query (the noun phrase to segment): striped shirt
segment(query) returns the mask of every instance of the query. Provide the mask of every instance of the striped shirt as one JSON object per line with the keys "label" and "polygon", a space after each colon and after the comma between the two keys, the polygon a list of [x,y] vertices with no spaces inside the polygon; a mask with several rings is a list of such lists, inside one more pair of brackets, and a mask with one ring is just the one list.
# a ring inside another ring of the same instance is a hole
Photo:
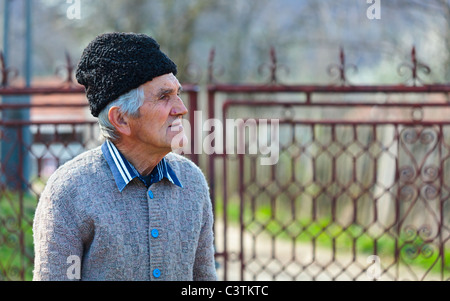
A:
{"label": "striped shirt", "polygon": [[164,178],[168,179],[171,183],[182,188],[183,186],[168,162],[163,158],[148,176],[142,176],[128,160],[121,153],[113,143],[108,140],[103,143],[101,150],[110,168],[120,193],[135,177],[140,180],[149,188],[151,185],[160,181]]}

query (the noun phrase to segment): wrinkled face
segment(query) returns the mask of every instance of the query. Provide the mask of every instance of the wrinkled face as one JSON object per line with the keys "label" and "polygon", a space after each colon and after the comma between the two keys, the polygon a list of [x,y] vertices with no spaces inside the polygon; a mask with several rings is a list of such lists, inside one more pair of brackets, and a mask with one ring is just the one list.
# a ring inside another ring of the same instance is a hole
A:
{"label": "wrinkled face", "polygon": [[139,117],[130,119],[131,137],[137,147],[143,147],[147,149],[156,151],[161,150],[170,152],[171,148],[171,143],[175,136],[180,134],[184,130],[182,126],[182,118],[188,111],[180,97],[181,86],[177,78],[171,73],[157,77],[141,86],[144,88],[145,102],[139,110]]}

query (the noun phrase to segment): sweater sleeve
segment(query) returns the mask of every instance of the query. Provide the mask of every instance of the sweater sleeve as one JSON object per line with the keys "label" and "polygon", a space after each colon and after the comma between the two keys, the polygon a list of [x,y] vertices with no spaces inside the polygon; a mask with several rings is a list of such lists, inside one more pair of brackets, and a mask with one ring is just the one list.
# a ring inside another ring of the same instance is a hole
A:
{"label": "sweater sleeve", "polygon": [[194,264],[193,277],[195,281],[213,281],[217,280],[217,276],[215,267],[214,248],[213,219],[213,214],[211,200],[209,194],[209,189],[206,180],[202,173],[201,177],[203,186],[203,212],[202,214],[203,218],[201,231]]}
{"label": "sweater sleeve", "polygon": [[33,229],[35,257],[35,262],[33,276],[33,281],[59,281],[80,280],[81,276],[83,245],[79,227],[79,218],[74,205],[76,194],[75,188],[68,187],[68,185],[51,178],[49,182],[41,195],[34,218]]}

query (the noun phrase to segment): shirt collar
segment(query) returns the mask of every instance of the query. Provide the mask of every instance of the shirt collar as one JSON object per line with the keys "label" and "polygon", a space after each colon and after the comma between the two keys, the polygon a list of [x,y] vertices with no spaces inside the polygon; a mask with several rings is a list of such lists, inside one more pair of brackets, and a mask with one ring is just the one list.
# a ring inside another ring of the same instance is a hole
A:
{"label": "shirt collar", "polygon": [[160,181],[164,178],[168,179],[171,183],[180,187],[183,187],[172,168],[165,158],[162,159],[153,170],[150,175],[143,177],[139,173],[134,167],[120,152],[113,143],[108,140],[103,143],[101,147],[103,155],[107,162],[111,170],[117,186],[120,192],[135,178],[138,178],[149,188],[151,185]]}

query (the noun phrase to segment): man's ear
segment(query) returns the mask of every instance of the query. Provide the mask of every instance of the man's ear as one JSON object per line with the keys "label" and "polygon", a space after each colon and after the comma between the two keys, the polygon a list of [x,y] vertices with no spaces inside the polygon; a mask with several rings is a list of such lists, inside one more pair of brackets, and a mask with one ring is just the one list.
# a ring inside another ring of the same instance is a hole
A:
{"label": "man's ear", "polygon": [[114,107],[111,107],[108,113],[108,117],[110,122],[122,136],[123,135],[129,136],[131,133],[130,125],[129,123],[129,119],[127,115],[121,112],[120,108],[116,106],[112,106]]}

